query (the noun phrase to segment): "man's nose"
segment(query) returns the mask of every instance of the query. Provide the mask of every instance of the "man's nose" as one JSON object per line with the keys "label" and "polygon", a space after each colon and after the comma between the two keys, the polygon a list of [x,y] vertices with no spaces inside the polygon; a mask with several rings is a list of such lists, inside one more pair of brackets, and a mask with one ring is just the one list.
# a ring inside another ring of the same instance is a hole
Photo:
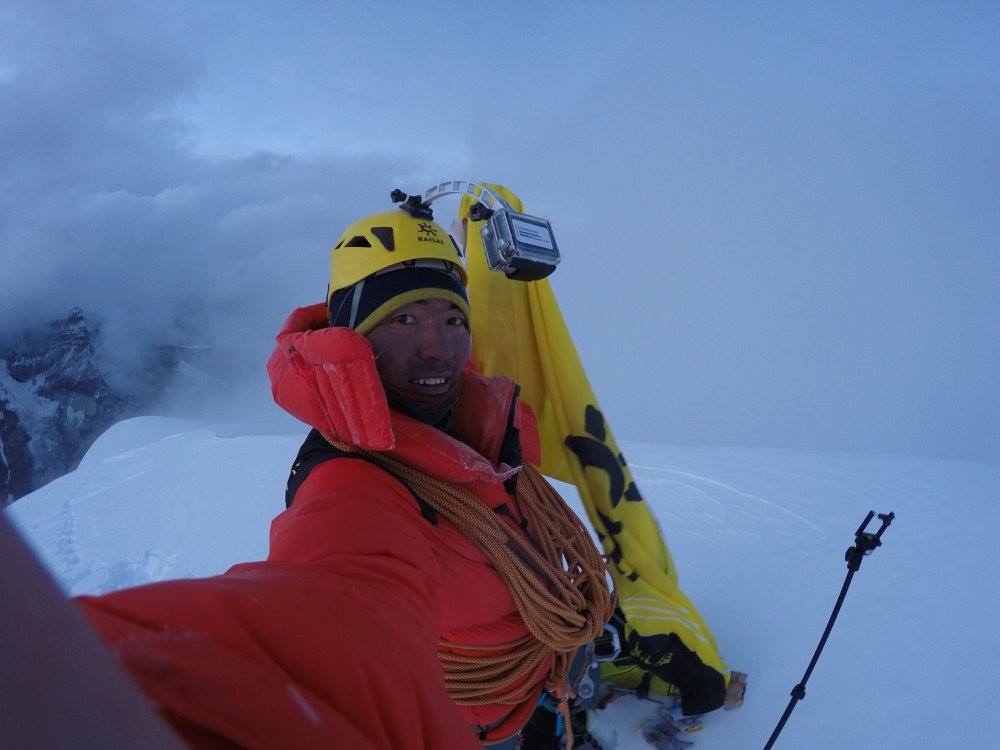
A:
{"label": "man's nose", "polygon": [[454,356],[454,349],[445,331],[441,330],[441,326],[427,325],[420,327],[418,349],[419,354],[424,358],[433,359],[448,360]]}

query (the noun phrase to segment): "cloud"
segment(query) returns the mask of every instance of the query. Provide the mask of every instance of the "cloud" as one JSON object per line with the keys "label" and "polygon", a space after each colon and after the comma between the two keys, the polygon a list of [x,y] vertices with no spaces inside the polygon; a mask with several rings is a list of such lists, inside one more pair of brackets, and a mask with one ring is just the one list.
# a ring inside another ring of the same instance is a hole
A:
{"label": "cloud", "polygon": [[259,374],[279,323],[292,307],[321,300],[326,286],[327,251],[347,222],[388,202],[387,192],[397,181],[421,170],[413,156],[325,154],[306,157],[262,152],[217,160],[197,153],[191,148],[192,125],[163,115],[204,73],[197,39],[188,38],[182,25],[137,4],[94,5],[96,17],[74,10],[10,12],[0,48],[6,50],[0,92],[0,246],[4,270],[0,301],[0,324],[6,337],[79,306],[102,327],[100,357],[117,384],[127,386],[151,346],[164,343],[208,345]]}
{"label": "cloud", "polygon": [[103,321],[102,357],[126,381],[148,345],[163,342],[209,345],[251,373],[232,412],[269,408],[261,369],[275,331],[289,308],[323,296],[328,248],[350,220],[385,206],[389,188],[419,189],[443,179],[480,178],[508,183],[534,211],[550,217],[566,257],[553,281],[594,385],[619,436],[668,442],[807,447],[991,459],[1000,456],[997,330],[1000,326],[997,211],[999,104],[995,11],[920,9],[903,17],[884,9],[817,8],[797,13],[637,4],[626,9],[565,2],[485,19],[473,8],[247,3],[237,5],[194,3],[3,3],[0,16],[0,336],[80,305]]}

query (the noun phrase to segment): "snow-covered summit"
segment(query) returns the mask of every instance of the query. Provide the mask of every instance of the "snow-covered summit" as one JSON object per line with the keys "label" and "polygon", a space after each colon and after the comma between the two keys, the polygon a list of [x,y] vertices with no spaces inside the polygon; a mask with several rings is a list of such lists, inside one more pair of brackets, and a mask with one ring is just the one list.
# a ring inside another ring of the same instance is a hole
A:
{"label": "snow-covered summit", "polygon": [[[697,750],[762,747],[811,655],[847,570],[842,557],[866,511],[896,511],[897,518],[879,549],[857,574],[840,619],[801,702],[778,743],[784,749],[994,747],[1000,724],[990,685],[998,665],[1000,600],[994,575],[1000,555],[991,535],[1000,520],[1000,465],[789,451],[665,446],[624,442],[623,447],[642,490],[664,529],[686,590],[710,625],[730,666],[751,673],[747,702],[740,711],[710,715],[702,732],[691,737]],[[146,416],[118,423],[95,442],[77,469],[18,501],[6,510],[68,593],[96,593],[171,577],[212,575],[235,563],[266,556],[269,520],[283,509],[284,480],[302,438],[293,436],[222,437],[194,423]],[[648,750],[637,727],[654,706],[623,698],[598,715],[595,731],[609,750]],[[576,509],[583,512],[570,487],[560,486]]]}

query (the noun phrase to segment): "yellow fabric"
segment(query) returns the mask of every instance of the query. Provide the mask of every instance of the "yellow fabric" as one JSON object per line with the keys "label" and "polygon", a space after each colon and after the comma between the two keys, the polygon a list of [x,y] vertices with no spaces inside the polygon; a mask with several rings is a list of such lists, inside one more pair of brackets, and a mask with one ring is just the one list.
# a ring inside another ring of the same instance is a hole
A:
{"label": "yellow fabric", "polygon": [[[475,198],[464,197],[458,215],[467,223],[466,258],[472,316],[473,360],[485,375],[508,375],[521,385],[521,397],[535,411],[542,444],[542,473],[577,486],[592,525],[599,534],[619,591],[619,602],[631,630],[642,636],[674,632],[706,665],[720,672],[728,681],[728,671],[719,656],[713,636],[695,607],[679,588],[677,572],[659,527],[637,489],[630,471],[604,419],[560,311],[549,281],[515,282],[488,268],[479,231],[484,222],[472,222],[467,215]],[[501,185],[486,185],[504,197],[516,211],[524,211],[520,199]],[[653,685],[665,693],[671,687],[655,680]]]}

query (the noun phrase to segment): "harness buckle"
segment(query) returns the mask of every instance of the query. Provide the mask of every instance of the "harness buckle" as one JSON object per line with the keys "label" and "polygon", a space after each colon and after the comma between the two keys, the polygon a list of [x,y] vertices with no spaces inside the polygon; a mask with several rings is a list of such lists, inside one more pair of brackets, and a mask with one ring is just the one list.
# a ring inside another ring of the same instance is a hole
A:
{"label": "harness buckle", "polygon": [[618,658],[621,654],[621,639],[618,630],[611,623],[606,623],[602,634],[598,635],[593,641],[594,649],[593,657],[595,661],[600,662],[612,661]]}

